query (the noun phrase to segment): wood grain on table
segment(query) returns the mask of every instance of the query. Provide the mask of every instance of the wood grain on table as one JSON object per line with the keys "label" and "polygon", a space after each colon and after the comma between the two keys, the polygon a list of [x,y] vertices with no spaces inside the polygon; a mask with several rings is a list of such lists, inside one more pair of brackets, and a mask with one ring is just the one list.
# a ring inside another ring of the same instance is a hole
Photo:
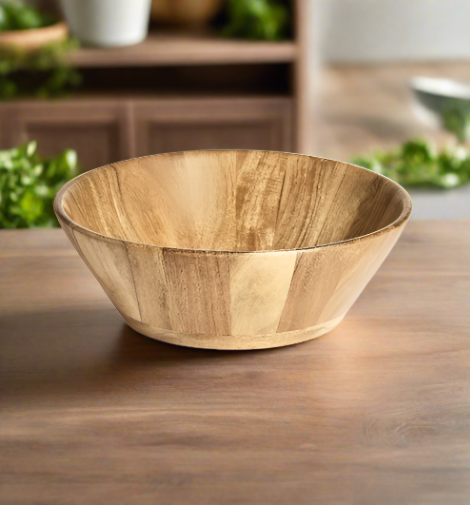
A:
{"label": "wood grain on table", "polygon": [[470,486],[470,221],[452,222],[411,222],[391,255],[339,327],[320,339],[295,346],[264,351],[238,352],[203,351],[176,347],[148,339],[128,328],[60,230],[0,231],[0,503],[5,504],[157,503],[188,504],[265,503],[284,504],[468,504]]}

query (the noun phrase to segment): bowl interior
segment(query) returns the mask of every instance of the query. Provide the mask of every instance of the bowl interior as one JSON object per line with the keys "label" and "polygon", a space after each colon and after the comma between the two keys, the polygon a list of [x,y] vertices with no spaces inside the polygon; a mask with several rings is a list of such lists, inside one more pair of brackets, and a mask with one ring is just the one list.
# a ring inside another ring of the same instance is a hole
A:
{"label": "bowl interior", "polygon": [[406,192],[397,184],[368,170],[349,164],[294,154],[263,151],[194,151],[151,156],[113,164],[88,172],[70,182],[58,195],[56,206],[60,217],[99,234],[127,241],[174,248],[234,251],[256,251],[300,249],[351,239],[378,231],[406,216],[410,210],[410,201]]}

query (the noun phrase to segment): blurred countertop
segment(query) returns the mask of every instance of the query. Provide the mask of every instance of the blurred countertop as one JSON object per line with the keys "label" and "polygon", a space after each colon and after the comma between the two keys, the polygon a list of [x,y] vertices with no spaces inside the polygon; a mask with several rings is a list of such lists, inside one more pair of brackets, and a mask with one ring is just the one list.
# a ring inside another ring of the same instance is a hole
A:
{"label": "blurred countertop", "polygon": [[415,76],[444,77],[470,83],[470,62],[418,63],[395,63],[327,66],[319,69],[317,110],[318,114],[316,149],[317,155],[335,159],[348,160],[355,156],[376,148],[392,148],[409,139],[418,136],[434,139],[440,145],[453,140],[451,135],[422,124],[414,113],[412,95],[409,85],[409,79]]}
{"label": "blurred countertop", "polygon": [[[423,137],[434,140],[440,147],[454,140],[452,135],[421,123],[414,111],[412,94],[408,83],[413,76],[443,77],[470,83],[470,62],[443,62],[441,63],[399,63],[326,66],[320,69],[317,108],[318,116],[316,145],[315,150],[318,155],[328,158],[349,161],[356,155],[367,153],[375,149],[393,149],[405,141],[415,137]],[[453,190],[422,190],[412,189],[410,193],[413,200],[413,210],[412,219],[470,219],[470,185]]]}

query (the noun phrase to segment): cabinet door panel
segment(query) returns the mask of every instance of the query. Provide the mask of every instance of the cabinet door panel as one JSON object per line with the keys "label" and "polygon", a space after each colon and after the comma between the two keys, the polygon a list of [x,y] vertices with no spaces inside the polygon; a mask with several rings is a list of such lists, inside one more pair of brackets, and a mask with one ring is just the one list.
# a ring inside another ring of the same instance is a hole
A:
{"label": "cabinet door panel", "polygon": [[218,123],[198,124],[191,125],[185,124],[157,125],[151,125],[148,140],[148,153],[167,152],[189,150],[226,148],[243,149],[270,149],[273,145],[272,138],[273,134],[271,125],[262,123],[258,124],[250,122],[245,123],[241,122],[237,124],[227,125]]}
{"label": "cabinet door panel", "polygon": [[136,141],[136,152],[138,156],[167,152],[200,149],[247,149],[292,150],[291,133],[291,100],[283,98],[260,98],[228,99],[198,99],[160,100],[137,103],[135,107]]}
{"label": "cabinet door panel", "polygon": [[67,148],[72,148],[76,150],[78,154],[80,164],[83,171],[92,169],[120,159],[117,147],[119,144],[119,134],[118,129],[114,124],[105,125],[65,126],[61,125],[57,126],[43,125],[30,125],[27,131],[28,138],[36,139],[39,145],[41,154],[45,156],[51,156]]}
{"label": "cabinet door panel", "polygon": [[25,102],[2,105],[3,130],[2,147],[10,147],[34,139],[38,141],[40,155],[52,156],[67,148],[76,149],[81,169],[85,171],[109,163],[132,157],[132,142],[128,135],[131,111],[126,103],[81,101],[44,102]]}

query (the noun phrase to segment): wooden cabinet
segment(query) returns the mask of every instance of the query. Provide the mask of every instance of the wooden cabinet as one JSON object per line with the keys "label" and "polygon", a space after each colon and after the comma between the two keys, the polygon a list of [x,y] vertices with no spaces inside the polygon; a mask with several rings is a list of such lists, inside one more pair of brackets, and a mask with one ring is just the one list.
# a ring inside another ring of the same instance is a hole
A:
{"label": "wooden cabinet", "polygon": [[204,149],[244,149],[289,150],[291,146],[291,108],[289,99],[281,98],[228,98],[220,99],[206,98],[204,99],[182,99],[139,102],[135,104],[135,123],[136,155],[141,156],[165,152]]}
{"label": "wooden cabinet", "polygon": [[[224,38],[217,30],[166,30],[162,27],[150,32],[145,41],[134,46],[119,48],[81,48],[67,57],[72,64],[80,69],[84,77],[80,97],[55,100],[27,100],[0,104],[0,148],[10,147],[34,138],[39,140],[41,154],[52,155],[66,148],[76,148],[83,171],[122,159],[162,152],[214,148],[230,148],[279,150],[313,154],[314,150],[316,106],[315,101],[316,78],[315,33],[311,28],[315,1],[307,0],[291,0],[293,39],[275,42]],[[42,2],[55,5],[54,0],[31,0]]]}
{"label": "wooden cabinet", "polygon": [[119,48],[81,48],[67,57],[72,64],[80,69],[84,78],[79,97],[56,100],[27,100],[0,104],[0,148],[10,147],[34,138],[38,140],[41,154],[53,155],[65,148],[76,148],[83,171],[122,159],[164,152],[212,148],[278,150],[314,154],[316,108],[315,97],[316,82],[315,33],[311,28],[315,1],[307,0],[291,0],[293,39],[275,42],[224,38],[217,30],[167,30],[162,27],[150,32],[145,41],[134,46]]}
{"label": "wooden cabinet", "polygon": [[41,154],[46,156],[56,154],[67,147],[77,150],[81,167],[84,171],[109,163],[138,156],[182,150],[220,148],[260,149],[292,151],[292,107],[290,98],[230,98],[126,99],[121,97],[113,99],[79,99],[56,101],[32,101],[0,104],[0,143],[2,148],[14,146],[32,139],[38,140]]}
{"label": "wooden cabinet", "polygon": [[38,140],[41,154],[46,156],[53,155],[67,148],[74,148],[78,153],[80,164],[83,170],[88,170],[132,155],[129,136],[131,110],[128,103],[113,101],[90,101],[75,100],[71,101],[27,101],[0,105],[1,131],[1,148],[13,147],[32,139]]}

